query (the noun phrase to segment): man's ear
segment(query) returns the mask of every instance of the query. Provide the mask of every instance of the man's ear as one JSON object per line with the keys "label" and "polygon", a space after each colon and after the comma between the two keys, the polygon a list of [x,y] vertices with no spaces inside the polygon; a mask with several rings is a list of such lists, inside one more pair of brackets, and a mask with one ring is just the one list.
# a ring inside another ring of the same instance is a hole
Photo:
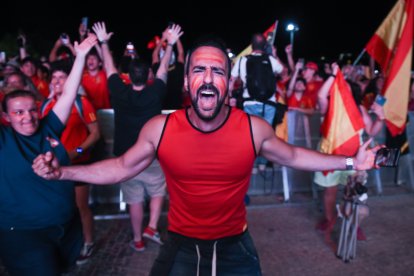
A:
{"label": "man's ear", "polygon": [[189,90],[188,76],[187,74],[184,78],[184,90],[189,93],[190,89]]}

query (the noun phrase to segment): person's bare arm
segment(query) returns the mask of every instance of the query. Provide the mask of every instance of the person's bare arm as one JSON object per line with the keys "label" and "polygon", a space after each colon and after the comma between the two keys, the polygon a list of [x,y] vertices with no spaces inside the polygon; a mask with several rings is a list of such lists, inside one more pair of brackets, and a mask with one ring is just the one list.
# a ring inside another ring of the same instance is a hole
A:
{"label": "person's bare arm", "polygon": [[184,63],[185,61],[185,54],[183,45],[180,39],[178,39],[176,43],[177,49],[177,61],[181,63]]}
{"label": "person's bare arm", "polygon": [[49,61],[52,62],[56,61],[57,59],[57,51],[62,47],[66,47],[70,50],[74,57],[76,54],[76,52],[72,43],[71,42],[69,36],[68,39],[68,43],[66,44],[63,43],[61,37],[59,37],[56,41],[54,45],[49,54]]}
{"label": "person's bare arm", "polygon": [[18,34],[18,40],[20,41],[21,45],[17,45],[19,46],[19,55],[21,60],[22,60],[28,56],[26,48],[26,36],[24,34],[20,34],[19,36]]}
{"label": "person's bare arm", "polygon": [[321,87],[318,92],[318,101],[319,109],[321,114],[325,114],[327,111],[329,103],[329,99],[328,98],[330,89],[335,80],[335,77],[339,69],[339,66],[335,63],[331,64],[333,75],[329,76],[325,81]]}
{"label": "person's bare arm", "polygon": [[160,58],[159,56],[161,48],[163,43],[166,39],[164,36],[164,33],[163,33],[161,38],[155,46],[152,53],[152,65],[156,64],[160,62]]}
{"label": "person's bare arm", "polygon": [[316,112],[315,111],[313,108],[307,108],[293,107],[289,107],[289,110],[294,110],[308,115],[312,115]]}
{"label": "person's bare arm", "polygon": [[[232,73],[229,80],[229,92],[232,93],[232,92],[234,89],[235,82],[238,77],[242,77],[238,75],[240,74],[241,59],[243,58],[243,57],[239,57],[234,63],[233,67],[231,69],[231,73]],[[237,75],[234,74],[238,73],[237,74]],[[233,95],[229,95],[231,96]]]}
{"label": "person's bare arm", "polygon": [[172,53],[172,49],[174,45],[178,39],[183,33],[180,26],[176,24],[173,24],[171,28],[167,28],[163,34],[163,38],[164,36],[166,37],[167,45],[164,56],[162,58],[158,69],[156,73],[156,78],[163,80],[166,84],[167,80],[169,63]]}
{"label": "person's bare arm", "polygon": [[126,153],[119,157],[104,160],[88,165],[60,167],[56,159],[51,152],[39,155],[33,162],[32,168],[36,174],[46,179],[54,179],[78,181],[101,185],[118,183],[131,178],[139,173],[147,167],[152,162],[155,157],[156,151],[166,119],[166,115],[158,115],[147,122],[141,131],[137,141]]}
{"label": "person's bare arm", "polygon": [[[252,128],[256,150],[261,156],[272,162],[285,166],[291,167],[296,169],[312,171],[335,170],[346,170],[346,160],[347,156],[339,155],[332,155],[326,154],[313,150],[301,147],[291,145],[276,137],[273,129],[267,122],[260,118],[252,115]],[[356,156],[353,157],[354,161],[354,166],[356,170],[366,170],[374,167],[375,152],[380,148],[380,146],[370,149],[366,149],[371,141],[371,138],[361,146]]]}
{"label": "person's bare arm", "polygon": [[117,70],[108,44],[113,34],[112,32],[108,33],[106,29],[106,26],[104,22],[96,22],[92,27],[93,30],[97,36],[99,41],[101,42],[102,59],[103,59],[105,71],[107,77],[111,76],[113,74],[117,73]]}
{"label": "person's bare arm", "polygon": [[288,63],[290,71],[293,72],[295,69],[295,63],[293,57],[293,49],[291,44],[290,44],[285,47],[285,51],[287,58]]}
{"label": "person's bare arm", "polygon": [[90,34],[80,45],[75,42],[76,57],[70,73],[65,83],[63,88],[63,92],[61,96],[58,100],[53,108],[54,112],[60,120],[61,122],[65,124],[68,118],[73,105],[80,82],[85,62],[86,55],[89,51],[97,42],[96,36],[94,34]]}
{"label": "person's bare arm", "polygon": [[[86,138],[79,147],[80,147],[85,151],[90,150],[100,138],[100,134],[99,125],[97,121],[96,121],[86,125],[88,129],[88,135]],[[80,154],[75,149],[68,153],[71,160],[75,158]]]}
{"label": "person's bare arm", "polygon": [[57,52],[58,50],[63,44],[60,37],[59,37],[56,41],[54,45],[49,54],[49,61],[52,62],[53,62],[57,60]]}
{"label": "person's bare arm", "polygon": [[297,79],[299,72],[303,67],[304,66],[303,62],[299,61],[298,61],[295,66],[295,69],[291,78],[289,82],[288,88],[287,90],[286,97],[289,98],[292,94],[295,88],[296,79]]}
{"label": "person's bare arm", "polygon": [[373,137],[381,131],[383,127],[384,123],[384,114],[383,107],[378,104],[378,103],[374,102],[371,107],[371,109],[376,115],[376,119],[372,121],[371,117],[368,112],[363,105],[359,106],[365,126],[365,132],[371,137]]}
{"label": "person's bare arm", "polygon": [[79,37],[79,41],[81,42],[87,37],[88,31],[87,26],[81,22],[78,29]]}

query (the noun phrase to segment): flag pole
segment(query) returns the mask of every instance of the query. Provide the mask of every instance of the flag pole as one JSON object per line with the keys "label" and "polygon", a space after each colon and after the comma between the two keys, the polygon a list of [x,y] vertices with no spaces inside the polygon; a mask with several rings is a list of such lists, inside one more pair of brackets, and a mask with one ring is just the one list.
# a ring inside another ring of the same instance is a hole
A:
{"label": "flag pole", "polygon": [[272,37],[271,36],[270,43],[272,45],[274,45],[276,35],[278,26],[278,20],[275,21],[275,26]]}
{"label": "flag pole", "polygon": [[359,62],[366,50],[364,49],[366,48],[364,48],[355,60],[352,65],[354,66],[359,63]]}

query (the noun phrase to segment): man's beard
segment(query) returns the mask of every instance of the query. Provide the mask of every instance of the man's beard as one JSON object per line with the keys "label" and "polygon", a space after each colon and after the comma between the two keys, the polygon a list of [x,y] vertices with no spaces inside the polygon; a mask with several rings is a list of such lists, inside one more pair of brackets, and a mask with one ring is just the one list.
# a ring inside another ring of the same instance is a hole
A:
{"label": "man's beard", "polygon": [[[197,91],[195,98],[191,98],[191,103],[192,101],[193,108],[198,117],[204,121],[211,121],[216,118],[220,111],[222,106],[224,103],[225,97],[221,98],[220,99],[220,94],[217,88],[214,86],[210,84],[203,84]],[[217,100],[217,103],[212,114],[210,115],[203,115],[198,105],[198,99],[204,96],[200,96],[200,94],[202,90],[209,90],[214,92]]]}

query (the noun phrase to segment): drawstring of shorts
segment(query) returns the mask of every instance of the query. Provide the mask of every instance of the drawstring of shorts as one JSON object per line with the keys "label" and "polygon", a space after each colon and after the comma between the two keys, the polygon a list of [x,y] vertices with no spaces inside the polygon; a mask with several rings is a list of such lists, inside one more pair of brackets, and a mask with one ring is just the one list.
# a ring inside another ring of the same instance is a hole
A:
{"label": "drawstring of shorts", "polygon": [[217,260],[216,247],[217,241],[215,241],[213,247],[212,265],[212,276],[216,276],[216,266]]}
{"label": "drawstring of shorts", "polygon": [[195,275],[199,276],[199,270],[200,266],[201,256],[199,249],[198,244],[196,244],[197,258],[198,256],[197,265],[197,274]]}
{"label": "drawstring of shorts", "polygon": [[[217,259],[217,255],[216,250],[217,241],[215,241],[213,247],[212,264],[212,276],[216,276]],[[197,261],[197,274],[195,275],[199,276],[200,267],[201,257],[201,256],[198,244],[195,245],[196,248],[198,260]]]}

